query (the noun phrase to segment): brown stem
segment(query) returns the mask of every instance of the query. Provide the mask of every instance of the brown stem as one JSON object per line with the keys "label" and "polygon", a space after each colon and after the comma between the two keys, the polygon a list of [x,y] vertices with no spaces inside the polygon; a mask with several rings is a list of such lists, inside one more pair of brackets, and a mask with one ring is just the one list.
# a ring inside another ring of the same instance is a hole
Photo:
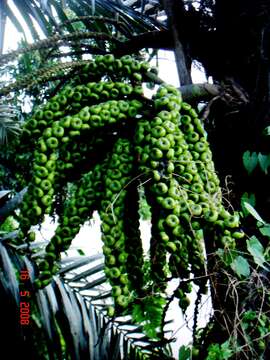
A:
{"label": "brown stem", "polygon": [[164,8],[167,15],[169,28],[171,29],[172,36],[174,44],[174,49],[176,61],[177,68],[179,77],[180,85],[186,85],[192,83],[190,72],[187,65],[186,57],[183,46],[180,40],[178,29],[178,23],[177,14],[180,7],[178,1],[174,0],[163,0]]}

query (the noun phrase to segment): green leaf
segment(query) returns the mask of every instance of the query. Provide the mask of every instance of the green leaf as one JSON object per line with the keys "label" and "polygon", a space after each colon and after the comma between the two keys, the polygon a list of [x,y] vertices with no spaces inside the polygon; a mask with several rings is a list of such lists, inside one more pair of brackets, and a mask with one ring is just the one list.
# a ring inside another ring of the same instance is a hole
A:
{"label": "green leaf", "polygon": [[182,345],[179,350],[179,353],[178,360],[189,360],[191,357],[191,349],[188,347],[184,345]]}
{"label": "green leaf", "polygon": [[149,323],[145,324],[143,328],[144,328],[144,330],[148,337],[152,338],[156,338],[157,336],[157,330],[153,325],[152,323]]}
{"label": "green leaf", "polygon": [[258,221],[264,224],[266,224],[265,222],[254,208],[253,206],[246,202],[243,202],[243,205],[248,212],[250,214]]}
{"label": "green leaf", "polygon": [[249,151],[245,151],[243,155],[243,164],[249,175],[252,173],[252,172],[256,167],[258,163],[258,157],[256,152],[252,152],[252,153]]}
{"label": "green leaf", "polygon": [[243,322],[250,321],[252,321],[256,319],[257,315],[255,311],[250,310],[246,311],[243,315]]}
{"label": "green leaf", "polygon": [[221,348],[222,360],[228,360],[233,354],[233,350],[232,352],[231,346],[229,342],[230,341],[228,341],[224,342],[221,346]]}
{"label": "green leaf", "polygon": [[245,258],[241,256],[237,256],[230,265],[233,271],[237,272],[236,273],[239,277],[243,276],[245,277],[249,276],[250,272],[250,268],[248,262]]}
{"label": "green leaf", "polygon": [[158,295],[151,295],[146,297],[138,304],[133,305],[132,317],[134,322],[143,324],[143,329],[146,335],[151,338],[158,338],[158,334],[161,329],[161,327],[163,316],[164,305],[166,304],[166,300],[162,297]]}
{"label": "green leaf", "polygon": [[260,153],[258,155],[258,161],[261,168],[264,173],[267,174],[268,172],[268,168],[270,165],[270,155],[264,155]]}
{"label": "green leaf", "polygon": [[260,231],[262,235],[269,237],[270,237],[270,226],[268,223],[266,226],[259,228],[259,232]]}
{"label": "green leaf", "polygon": [[140,323],[144,321],[145,319],[144,313],[142,308],[141,304],[135,304],[134,303],[133,308],[132,316],[135,322]]}
{"label": "green leaf", "polygon": [[222,249],[218,249],[216,252],[217,254],[224,263],[226,266],[230,266],[235,257],[235,252],[230,251]]}
{"label": "green leaf", "polygon": [[256,236],[252,236],[249,240],[246,241],[247,245],[247,249],[249,252],[253,257],[255,263],[260,266],[266,269],[263,265],[266,260],[265,261],[264,253],[264,249],[262,245]]}
{"label": "green leaf", "polygon": [[248,203],[254,207],[256,204],[256,199],[254,194],[252,192],[250,195],[246,192],[242,195],[241,200],[241,205],[244,216],[247,216],[249,213],[245,207],[244,204],[244,202]]}

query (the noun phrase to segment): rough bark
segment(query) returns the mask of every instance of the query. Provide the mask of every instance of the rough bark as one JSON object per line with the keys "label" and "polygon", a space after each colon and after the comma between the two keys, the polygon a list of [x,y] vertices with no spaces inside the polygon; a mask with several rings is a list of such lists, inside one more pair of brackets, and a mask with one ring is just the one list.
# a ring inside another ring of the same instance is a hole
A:
{"label": "rough bark", "polygon": [[179,8],[179,2],[175,0],[163,0],[165,11],[167,15],[169,28],[171,29],[173,39],[174,43],[174,49],[179,79],[180,85],[186,85],[192,83],[190,72],[188,68],[187,61],[185,54],[184,48],[182,43],[180,40],[180,35],[178,29],[178,23],[177,25],[178,20],[177,16]]}

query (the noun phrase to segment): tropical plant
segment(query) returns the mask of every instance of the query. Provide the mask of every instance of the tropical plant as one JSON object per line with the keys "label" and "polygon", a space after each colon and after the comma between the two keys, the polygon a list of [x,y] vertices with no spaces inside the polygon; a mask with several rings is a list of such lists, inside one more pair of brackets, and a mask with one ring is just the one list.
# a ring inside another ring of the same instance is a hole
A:
{"label": "tropical plant", "polygon": [[[257,171],[247,178],[241,159],[244,153],[244,164],[250,173],[256,159],[265,173],[268,167],[266,158],[263,154],[268,154],[269,143],[262,141],[261,133],[268,124],[269,93],[268,74],[268,20],[269,10],[266,2],[248,3],[217,0],[179,1],[162,1],[152,9],[156,16],[164,8],[168,17],[168,29],[160,21],[145,17],[142,13],[148,11],[150,2],[141,1],[129,2],[119,1],[65,2],[64,12],[56,1],[40,2],[46,16],[36,16],[42,9],[35,1],[29,1],[20,10],[36,19],[40,17],[49,36],[48,40],[42,40],[1,57],[2,65],[31,51],[40,51],[43,61],[33,74],[17,79],[0,90],[2,96],[21,89],[39,89],[50,80],[55,86],[55,91],[46,87],[41,100],[50,99],[69,82],[73,86],[83,82],[82,69],[91,62],[84,54],[107,55],[112,52],[117,56],[130,53],[138,55],[138,51],[145,48],[157,49],[162,48],[175,50],[181,86],[182,95],[196,106],[199,101],[203,102],[201,116],[212,148],[216,167],[221,181],[226,211],[244,206],[241,215],[244,232],[230,230],[218,219],[220,228],[203,225],[207,262],[207,271],[205,279],[209,279],[214,311],[214,316],[204,330],[197,329],[197,319],[202,287],[198,294],[194,316],[194,336],[192,350],[181,348],[182,358],[197,357],[208,359],[247,358],[269,358],[269,324],[267,317],[269,310],[268,254],[269,250],[268,227],[269,217],[268,190],[268,176]],[[208,76],[213,76],[214,84],[192,85],[190,72],[192,61],[200,61]],[[183,310],[189,301],[183,296],[189,289],[183,281],[184,289],[179,288],[180,305]],[[220,215],[231,229],[238,223],[237,217],[229,218],[227,211]],[[147,74],[147,81],[162,82],[153,71]],[[142,322],[145,315],[138,310],[134,316]],[[29,24],[33,35],[37,40],[38,34],[31,24],[31,18]],[[60,17],[55,20],[52,16],[53,7]],[[210,213],[209,217],[216,220],[216,213]],[[67,53],[62,52],[62,45],[67,46]],[[257,211],[251,205],[255,198]],[[199,213],[200,208],[194,206],[192,210]],[[232,182],[228,181],[228,174],[232,174]],[[152,220],[160,215],[153,212]],[[68,57],[66,63],[61,62],[63,57]],[[96,14],[102,15],[103,19],[95,18]],[[170,217],[169,226],[173,227],[171,221],[176,220]],[[160,185],[159,192],[167,189]],[[131,4],[135,9],[130,9],[126,4]],[[171,252],[176,247],[170,243]],[[49,58],[50,66],[46,68]],[[254,220],[259,221],[259,227]],[[167,237],[163,234],[165,243]],[[119,19],[124,25],[118,23]]]}

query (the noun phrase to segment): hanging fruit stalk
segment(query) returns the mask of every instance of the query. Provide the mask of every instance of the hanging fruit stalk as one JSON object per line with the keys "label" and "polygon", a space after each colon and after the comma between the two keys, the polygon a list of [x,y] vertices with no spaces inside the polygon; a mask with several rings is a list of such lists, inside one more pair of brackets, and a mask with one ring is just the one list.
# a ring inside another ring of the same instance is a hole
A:
{"label": "hanging fruit stalk", "polygon": [[[203,126],[195,110],[188,104],[182,101],[181,94],[173,86],[164,84],[160,86],[151,100],[144,98],[142,84],[153,80],[155,69],[151,69],[148,64],[127,56],[118,59],[111,55],[97,56],[84,67],[83,72],[60,90],[58,94],[34,110],[25,125],[22,138],[31,163],[29,188],[20,210],[20,232],[17,242],[32,241],[31,225],[42,224],[45,214],[52,214],[56,211],[58,198],[67,184],[73,183],[73,193],[63,204],[63,209],[59,214],[59,225],[52,239],[45,249],[44,257],[38,261],[39,276],[36,282],[37,287],[46,286],[57,271],[61,252],[67,250],[81,226],[90,219],[94,210],[98,210],[102,223],[103,250],[105,258],[105,272],[112,287],[112,293],[117,314],[128,310],[135,299],[142,297],[146,299],[157,294],[165,294],[169,277],[179,278],[181,282],[175,294],[179,299],[179,304],[184,312],[189,304],[187,295],[191,292],[190,281],[194,281],[205,292],[206,281],[204,233],[214,233],[213,241],[233,250],[236,241],[244,235],[239,229],[239,217],[237,213],[232,214],[224,208],[220,186]],[[140,236],[137,179],[144,183],[146,199],[151,208],[152,237],[150,246],[151,280],[142,272],[145,262]],[[111,306],[108,313],[114,315]]]}

